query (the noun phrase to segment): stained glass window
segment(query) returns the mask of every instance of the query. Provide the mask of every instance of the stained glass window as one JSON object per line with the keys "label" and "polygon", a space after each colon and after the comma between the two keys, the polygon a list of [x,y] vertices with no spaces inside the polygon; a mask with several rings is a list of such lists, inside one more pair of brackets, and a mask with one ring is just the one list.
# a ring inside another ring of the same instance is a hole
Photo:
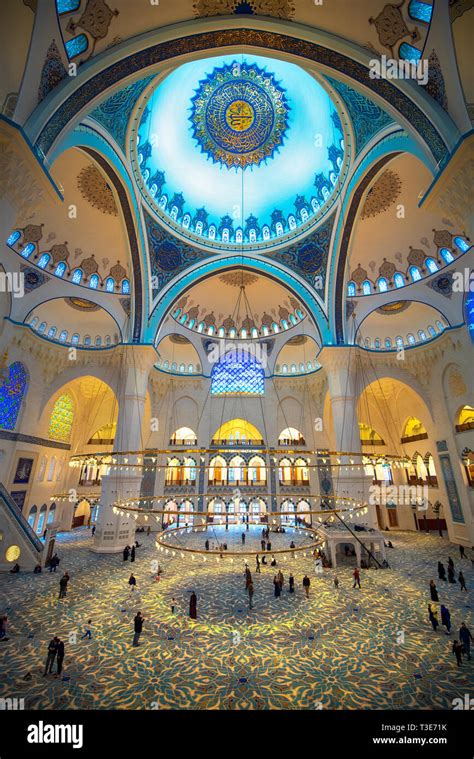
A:
{"label": "stained glass window", "polygon": [[3,381],[0,390],[0,428],[14,431],[23,398],[26,392],[28,379],[26,370],[21,362],[15,362],[10,365],[8,378]]}
{"label": "stained glass window", "polygon": [[458,236],[454,238],[454,242],[457,247],[463,252],[465,252],[469,250],[469,243],[463,238]]}
{"label": "stained glass window", "polygon": [[68,443],[70,439],[74,415],[74,407],[72,398],[68,394],[63,394],[56,400],[51,414],[49,428],[49,439]]}
{"label": "stained glass window", "polygon": [[59,340],[62,342],[66,341],[68,336],[68,332],[66,330],[62,330],[59,336]]}
{"label": "stained glass window", "polygon": [[47,265],[50,259],[50,257],[49,253],[46,253],[42,254],[39,260],[37,265],[42,269],[46,268]]}
{"label": "stained glass window", "polygon": [[223,356],[214,366],[211,373],[211,395],[218,395],[235,394],[242,395],[263,395],[265,387],[264,370],[254,357],[242,351],[233,351]]}
{"label": "stained glass window", "polygon": [[349,282],[348,285],[348,296],[352,297],[356,295],[356,286],[354,282]]}
{"label": "stained glass window", "polygon": [[99,284],[99,276],[96,274],[94,274],[90,276],[89,287],[92,289],[97,289]]}
{"label": "stained glass window", "polygon": [[35,245],[33,243],[29,243],[22,249],[21,254],[21,256],[25,258],[29,258],[32,253],[35,249]]}
{"label": "stained glass window", "polygon": [[414,266],[410,266],[409,271],[411,277],[413,281],[417,281],[421,279],[421,275],[419,270],[418,267]]}
{"label": "stained glass window", "polygon": [[429,4],[420,0],[411,0],[409,4],[408,9],[409,14],[413,19],[424,22],[429,24],[432,15],[433,7]]}
{"label": "stained glass window", "polygon": [[440,253],[442,257],[446,264],[447,264],[451,263],[454,259],[454,257],[450,250],[446,248],[440,248]]}
{"label": "stained glass window", "polygon": [[108,277],[106,281],[106,291],[109,292],[114,292],[115,284],[115,282],[113,278],[112,277]]}
{"label": "stained glass window", "polygon": [[125,279],[122,282],[122,294],[129,294],[130,292],[130,284],[129,280]]}
{"label": "stained glass window", "polygon": [[69,59],[76,57],[82,53],[87,49],[88,45],[88,40],[85,34],[81,34],[66,42],[65,45],[66,51]]}
{"label": "stained glass window", "polygon": [[408,43],[404,42],[400,45],[399,54],[400,58],[411,61],[418,61],[421,57],[421,51],[416,48]]}
{"label": "stained glass window", "polygon": [[[465,315],[467,328],[471,338],[471,339],[474,344],[474,293],[470,292],[467,295],[465,303]],[[443,328],[440,322],[437,322],[436,325],[441,332]]]}
{"label": "stained glass window", "polygon": [[78,9],[80,4],[80,0],[56,0],[57,10],[59,14],[75,12]]}
{"label": "stained glass window", "polygon": [[13,246],[19,239],[21,235],[20,231],[16,230],[7,238],[6,243],[9,246]]}
{"label": "stained glass window", "polygon": [[59,262],[56,267],[55,272],[55,276],[59,277],[63,277],[67,267],[65,262]]}
{"label": "stained glass window", "polygon": [[397,272],[394,276],[394,282],[396,287],[398,288],[403,287],[405,283],[403,275],[401,273]]}
{"label": "stained glass window", "polygon": [[370,294],[372,290],[371,283],[369,280],[365,280],[362,285],[362,290],[364,295]]}
{"label": "stained glass window", "polygon": [[433,258],[427,258],[425,262],[426,266],[428,269],[430,273],[434,273],[438,270],[438,266],[434,260]]}
{"label": "stained glass window", "polygon": [[73,273],[71,281],[76,284],[80,284],[80,283],[82,279],[83,273],[81,269],[76,269]]}
{"label": "stained glass window", "polygon": [[388,289],[388,284],[386,278],[382,277],[380,277],[377,282],[379,291],[382,292],[386,292]]}

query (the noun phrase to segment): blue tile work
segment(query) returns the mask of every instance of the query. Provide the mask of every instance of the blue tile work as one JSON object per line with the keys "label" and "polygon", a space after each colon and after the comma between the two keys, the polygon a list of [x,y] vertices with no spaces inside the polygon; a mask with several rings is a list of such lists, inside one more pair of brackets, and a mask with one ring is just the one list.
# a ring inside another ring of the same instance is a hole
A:
{"label": "blue tile work", "polygon": [[138,98],[153,78],[153,76],[149,76],[121,89],[106,100],[93,110],[90,115],[110,132],[117,144],[124,150],[126,133],[131,112]]}

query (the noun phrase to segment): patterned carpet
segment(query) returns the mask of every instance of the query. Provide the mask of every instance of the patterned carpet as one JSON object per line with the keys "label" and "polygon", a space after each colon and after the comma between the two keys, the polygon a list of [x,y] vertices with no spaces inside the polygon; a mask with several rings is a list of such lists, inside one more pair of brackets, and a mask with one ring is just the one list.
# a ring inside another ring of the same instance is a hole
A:
{"label": "patterned carpet", "polygon": [[[91,531],[84,529],[60,536],[57,549],[62,560],[57,573],[2,575],[0,611],[9,615],[9,641],[0,643],[0,696],[25,698],[25,707],[36,709],[114,708],[127,709],[451,709],[452,699],[473,691],[474,658],[459,669],[451,652],[452,639],[464,620],[474,633],[471,603],[474,575],[470,561],[462,561],[469,592],[461,593],[458,585],[437,582],[441,600],[451,611],[454,634],[447,638],[442,627],[433,633],[427,614],[429,579],[437,580],[436,563],[452,555],[458,571],[460,564],[458,549],[436,536],[410,533],[390,533],[395,550],[387,550],[391,569],[361,571],[362,590],[352,588],[352,567],[338,567],[339,589],[334,590],[332,569],[316,577],[311,558],[302,556],[279,563],[285,577],[284,592],[278,600],[273,593],[274,570],[269,566],[256,575],[253,560],[249,561],[255,586],[254,609],[249,610],[241,558],[217,563],[214,557],[181,559],[156,551],[153,537],[137,535],[142,544],[134,564],[122,562],[122,556],[100,556],[89,551]],[[55,633],[67,643],[62,678],[43,677],[47,644]],[[132,648],[133,616],[139,608],[146,618],[140,648]],[[67,568],[71,576],[66,599],[58,600],[59,578]],[[190,590],[198,595],[198,621],[188,618]],[[305,572],[311,576],[311,597],[306,601],[301,584]],[[80,640],[87,619],[92,618],[93,640]],[[137,579],[137,591],[130,597],[128,579],[132,568]],[[158,559],[164,571],[161,581],[155,582],[153,561]],[[287,581],[290,567],[295,577],[296,594],[289,595]],[[227,543],[239,545],[241,529],[237,527]],[[257,526],[247,537],[257,545],[261,534]],[[173,595],[177,603],[176,614],[171,614],[170,603]],[[193,536],[202,548],[204,536]],[[276,535],[272,547],[278,548]]]}

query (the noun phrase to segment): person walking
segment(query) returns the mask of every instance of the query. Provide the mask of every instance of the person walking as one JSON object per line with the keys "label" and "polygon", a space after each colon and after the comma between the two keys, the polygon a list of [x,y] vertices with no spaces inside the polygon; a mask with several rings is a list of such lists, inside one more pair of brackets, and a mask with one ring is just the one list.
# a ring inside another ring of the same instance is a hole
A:
{"label": "person walking", "polygon": [[252,609],[253,607],[254,586],[252,581],[251,580],[247,588],[248,593],[249,597],[249,608]]}
{"label": "person walking", "polygon": [[70,578],[68,573],[66,572],[65,572],[59,583],[60,587],[59,596],[60,599],[65,597],[67,593],[67,586]]}
{"label": "person walking", "polygon": [[256,573],[261,573],[261,567],[259,557],[257,553],[256,558]]}
{"label": "person walking", "polygon": [[449,555],[448,560],[448,566],[451,566],[454,571],[454,563],[451,557]]}
{"label": "person walking", "polygon": [[440,609],[441,615],[441,624],[446,627],[446,634],[450,636],[451,626],[451,618],[449,610],[445,605],[441,605]]}
{"label": "person walking", "polygon": [[446,581],[446,571],[444,566],[442,562],[438,560],[438,576],[440,580],[445,581]]}
{"label": "person walking", "polygon": [[454,640],[452,650],[456,658],[457,663],[457,667],[462,665],[462,657],[463,647],[461,643],[457,640]]}
{"label": "person walking", "polygon": [[275,575],[273,580],[274,588],[274,597],[279,598],[281,594],[281,590],[280,583],[279,583],[277,575]]}
{"label": "person walking", "polygon": [[288,583],[289,581],[289,585],[288,592],[290,593],[294,593],[294,578],[292,574],[293,573],[290,573]]}
{"label": "person walking", "polygon": [[127,545],[123,550],[123,561],[127,561],[129,557],[130,553],[130,547]]}
{"label": "person walking", "polygon": [[65,648],[63,640],[59,640],[57,648],[57,676],[61,676],[62,670],[63,662],[65,654]]}
{"label": "person walking", "polygon": [[302,582],[304,590],[305,590],[306,598],[310,599],[309,598],[310,582],[309,576],[305,575]]}
{"label": "person walking", "polygon": [[471,659],[470,648],[470,643],[473,639],[472,635],[464,622],[462,622],[461,627],[459,631],[459,639],[463,646],[468,659],[469,660]]}
{"label": "person walking", "polygon": [[458,578],[460,585],[461,593],[464,589],[465,592],[467,592],[467,590],[465,578],[462,571],[459,571]]}
{"label": "person walking", "polygon": [[130,557],[130,561],[133,562],[135,561],[136,549],[135,543],[131,548]]}
{"label": "person walking", "polygon": [[44,675],[51,674],[54,662],[57,654],[59,639],[56,635],[50,642],[48,646],[46,664],[45,668]]}
{"label": "person walking", "polygon": [[197,618],[197,597],[195,591],[193,591],[190,598],[189,613],[190,618],[196,620]]}
{"label": "person walking", "polygon": [[85,632],[81,639],[82,640],[87,637],[90,641],[92,639],[92,635],[91,626],[92,622],[90,618],[85,627]]}
{"label": "person walking", "polygon": [[467,558],[465,554],[465,550],[463,545],[461,545],[459,546],[460,558],[462,559]]}
{"label": "person walking", "polygon": [[436,586],[434,580],[432,580],[434,579],[430,580],[430,594],[431,600],[435,602],[439,602],[439,598]]}
{"label": "person walking", "polygon": [[356,586],[356,584],[359,588],[361,588],[360,577],[360,571],[358,567],[357,566],[354,570],[353,575],[354,579],[353,588],[357,587]]}
{"label": "person walking", "polygon": [[94,523],[92,526],[91,532],[91,536],[94,537],[96,529],[96,525]]}
{"label": "person walking", "polygon": [[132,593],[135,589],[137,584],[136,579],[132,573],[129,578],[128,583],[130,587],[130,593]]}
{"label": "person walking", "polygon": [[142,611],[138,611],[134,619],[134,634],[133,641],[132,645],[135,647],[140,645],[139,640],[143,628],[144,618],[141,612]]}
{"label": "person walking", "polygon": [[436,611],[437,610],[432,607],[432,604],[428,604],[429,618],[430,621],[432,625],[434,631],[436,631],[439,624]]}
{"label": "person walking", "polygon": [[245,541],[246,537],[244,532],[242,532],[241,536],[241,540],[243,546],[245,543]]}
{"label": "person walking", "polygon": [[448,580],[450,584],[455,584],[456,582],[454,566],[455,565],[452,564],[448,565]]}
{"label": "person walking", "polygon": [[283,574],[281,570],[279,570],[277,574],[278,580],[280,585],[280,589],[282,592],[284,583],[284,578]]}
{"label": "person walking", "polygon": [[252,582],[252,578],[250,570],[247,565],[245,572],[245,588],[248,589],[248,587]]}
{"label": "person walking", "polygon": [[174,596],[173,598],[172,596],[170,608],[171,610],[171,614],[173,614],[175,613],[176,603]]}

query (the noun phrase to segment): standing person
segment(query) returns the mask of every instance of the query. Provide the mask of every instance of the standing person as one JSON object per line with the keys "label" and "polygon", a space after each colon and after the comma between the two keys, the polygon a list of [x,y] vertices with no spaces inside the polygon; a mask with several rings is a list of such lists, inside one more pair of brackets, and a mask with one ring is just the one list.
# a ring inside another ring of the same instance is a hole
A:
{"label": "standing person", "polygon": [[293,573],[290,573],[289,578],[289,587],[288,592],[290,593],[294,593],[294,578],[292,574]]}
{"label": "standing person", "polygon": [[151,532],[151,528],[150,524],[147,528],[147,538],[150,534]]}
{"label": "standing person", "polygon": [[82,640],[87,637],[90,641],[92,639],[91,624],[91,619],[89,619],[85,627],[85,632],[81,639]]}
{"label": "standing person", "polygon": [[265,545],[266,547],[265,539],[262,538],[261,543],[261,547],[262,551],[265,551]]}
{"label": "standing person", "polygon": [[245,579],[246,577],[245,586],[247,590],[248,588],[248,586],[252,583],[252,579],[250,570],[247,565],[245,572]]}
{"label": "standing person", "polygon": [[175,599],[176,598],[172,597],[171,602],[171,613],[173,614],[175,613],[176,603]]}
{"label": "standing person", "polygon": [[437,617],[436,609],[432,608],[432,604],[428,604],[429,618],[430,621],[432,625],[434,631],[436,631],[439,624]]}
{"label": "standing person", "polygon": [[197,597],[195,591],[193,591],[190,598],[189,613],[190,618],[196,620],[197,618]]}
{"label": "standing person", "polygon": [[334,586],[336,590],[338,589],[339,585],[339,580],[337,576],[334,576]]}
{"label": "standing person", "polygon": [[457,640],[454,640],[452,650],[456,658],[457,663],[457,667],[462,665],[462,654],[463,648],[461,643]]}
{"label": "standing person", "polygon": [[63,661],[65,654],[65,648],[63,640],[59,640],[57,648],[57,675],[60,676],[62,672]]}
{"label": "standing person", "polygon": [[270,541],[268,539],[266,547],[267,552],[270,552],[272,547],[272,545]]}
{"label": "standing person", "polygon": [[458,575],[458,579],[460,584],[460,588],[462,592],[463,590],[466,592],[467,592],[466,582],[462,571],[460,571]]}
{"label": "standing person", "polygon": [[44,675],[51,674],[53,666],[56,657],[59,641],[59,639],[56,635],[50,642],[48,646],[46,664],[45,668]]}
{"label": "standing person", "polygon": [[451,566],[454,571],[454,563],[451,557],[449,555],[448,560],[448,566]]}
{"label": "standing person", "polygon": [[472,635],[464,622],[463,622],[459,631],[459,639],[463,646],[467,655],[468,660],[472,659],[471,658],[470,651],[470,643],[473,639]]}
{"label": "standing person", "polygon": [[454,566],[453,564],[449,564],[448,567],[448,580],[450,584],[455,584],[456,582]]}
{"label": "standing person", "polygon": [[247,588],[247,589],[249,596],[249,608],[252,609],[253,607],[253,602],[252,604],[254,592],[254,586],[252,581],[251,580]]}
{"label": "standing person", "polygon": [[439,598],[436,586],[434,580],[432,580],[434,579],[430,580],[430,594],[431,600],[435,602],[439,602]]}
{"label": "standing person", "polygon": [[69,573],[65,572],[59,583],[60,587],[59,596],[60,599],[66,596],[67,592],[67,586],[70,578],[69,577]]}
{"label": "standing person", "polygon": [[141,611],[138,611],[134,619],[134,634],[133,641],[132,645],[135,647],[140,645],[139,640],[143,628],[144,618],[142,615]]}
{"label": "standing person", "polygon": [[281,590],[280,583],[279,583],[277,575],[275,575],[273,580],[274,588],[274,597],[279,598],[281,594]]}
{"label": "standing person", "polygon": [[446,634],[450,635],[451,627],[451,619],[449,610],[445,605],[441,605],[440,609],[441,615],[441,624],[446,627]]}
{"label": "standing person", "polygon": [[446,581],[446,571],[444,566],[442,562],[438,560],[438,575],[440,580],[445,581]]}
{"label": "standing person", "polygon": [[358,567],[357,566],[354,570],[353,575],[354,579],[353,588],[357,587],[356,586],[356,584],[359,588],[361,588],[360,577],[360,571]]}
{"label": "standing person", "polygon": [[130,548],[128,545],[124,548],[123,553],[123,561],[127,561],[129,557],[130,552]]}
{"label": "standing person", "polygon": [[95,535],[96,527],[95,523],[94,525],[93,523],[91,532],[92,538]]}
{"label": "standing person", "polygon": [[137,584],[136,579],[132,573],[129,578],[128,583],[130,586],[130,593],[134,591]]}
{"label": "standing person", "polygon": [[130,561],[133,562],[135,561],[136,549],[135,543],[131,548],[130,557]]}
{"label": "standing person", "polygon": [[208,551],[209,551],[209,541],[210,540],[206,539],[205,544],[205,550]]}
{"label": "standing person", "polygon": [[7,615],[4,615],[0,617],[0,640],[6,641],[10,640],[9,639],[6,635],[8,620],[8,619]]}
{"label": "standing person", "polygon": [[304,590],[305,590],[306,598],[309,598],[310,580],[308,576],[306,575],[305,575],[302,582]]}
{"label": "standing person", "polygon": [[465,554],[465,550],[463,545],[461,545],[459,546],[460,558],[462,559],[467,558]]}
{"label": "standing person", "polygon": [[245,532],[242,532],[241,537],[241,541],[243,546],[245,543],[245,538],[246,540]]}
{"label": "standing person", "polygon": [[283,574],[281,570],[279,570],[277,575],[281,591],[283,588],[284,582],[284,578]]}
{"label": "standing person", "polygon": [[256,573],[261,573],[261,569],[260,562],[258,554],[256,556]]}

